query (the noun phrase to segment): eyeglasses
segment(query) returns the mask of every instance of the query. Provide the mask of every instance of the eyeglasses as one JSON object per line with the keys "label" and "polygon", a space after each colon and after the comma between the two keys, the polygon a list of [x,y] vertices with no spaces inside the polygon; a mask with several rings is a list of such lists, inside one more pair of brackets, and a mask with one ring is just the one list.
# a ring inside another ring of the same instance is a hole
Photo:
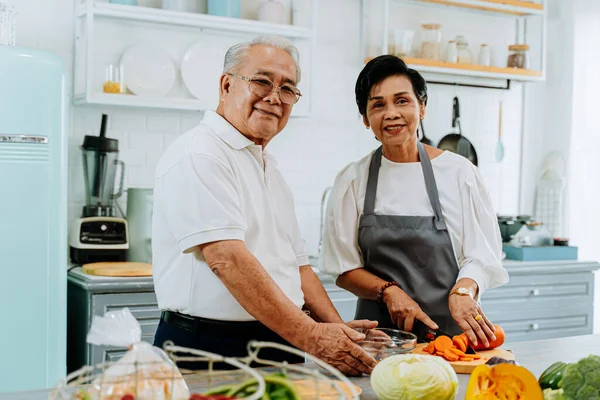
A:
{"label": "eyeglasses", "polygon": [[226,74],[249,82],[249,88],[252,93],[262,98],[269,96],[275,90],[279,95],[281,102],[289,105],[297,103],[302,95],[298,89],[289,85],[276,86],[274,83],[267,79],[261,78],[250,78],[229,73]]}

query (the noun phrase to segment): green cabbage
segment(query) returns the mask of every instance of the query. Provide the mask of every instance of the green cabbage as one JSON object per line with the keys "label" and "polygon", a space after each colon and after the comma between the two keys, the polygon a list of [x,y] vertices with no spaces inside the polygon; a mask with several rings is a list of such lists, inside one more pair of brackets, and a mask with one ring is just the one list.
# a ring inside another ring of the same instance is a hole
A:
{"label": "green cabbage", "polygon": [[370,379],[372,388],[380,400],[418,400],[425,399],[448,400],[454,399],[458,389],[458,377],[448,362],[438,357],[427,355],[401,354],[389,357],[380,362],[374,369]]}

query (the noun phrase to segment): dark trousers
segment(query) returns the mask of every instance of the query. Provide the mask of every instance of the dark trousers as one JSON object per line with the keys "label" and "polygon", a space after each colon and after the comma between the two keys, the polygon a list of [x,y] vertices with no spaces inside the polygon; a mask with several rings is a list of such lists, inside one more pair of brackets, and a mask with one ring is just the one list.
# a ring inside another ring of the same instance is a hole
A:
{"label": "dark trousers", "polygon": [[[245,322],[212,320],[170,312],[164,312],[155,335],[154,346],[162,348],[164,341],[172,341],[175,345],[214,353],[227,357],[244,357],[248,355],[248,342],[253,340],[273,342],[293,347],[277,334],[258,321]],[[291,364],[304,363],[304,358],[290,353],[268,348],[259,350],[258,356],[262,359],[274,361],[286,361]],[[177,365],[182,368],[196,370],[208,368],[206,363],[194,363],[182,362]],[[237,368],[224,363],[214,363],[213,369],[233,369]],[[251,365],[257,367],[262,365]]]}

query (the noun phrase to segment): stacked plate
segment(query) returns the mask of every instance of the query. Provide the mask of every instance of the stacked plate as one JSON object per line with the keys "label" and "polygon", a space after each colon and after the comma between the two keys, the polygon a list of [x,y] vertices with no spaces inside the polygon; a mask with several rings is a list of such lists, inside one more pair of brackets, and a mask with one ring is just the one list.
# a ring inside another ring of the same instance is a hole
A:
{"label": "stacked plate", "polygon": [[[127,88],[135,95],[141,96],[164,97],[172,90],[177,78],[177,66],[168,52],[160,47],[145,44],[131,47],[122,55],[121,62],[124,72],[124,80]],[[222,72],[222,65],[226,50],[221,46],[212,45],[206,41],[199,41],[188,48],[181,62],[181,75],[183,83],[192,96],[207,102],[207,104],[217,104],[219,92],[219,81],[218,77]]]}

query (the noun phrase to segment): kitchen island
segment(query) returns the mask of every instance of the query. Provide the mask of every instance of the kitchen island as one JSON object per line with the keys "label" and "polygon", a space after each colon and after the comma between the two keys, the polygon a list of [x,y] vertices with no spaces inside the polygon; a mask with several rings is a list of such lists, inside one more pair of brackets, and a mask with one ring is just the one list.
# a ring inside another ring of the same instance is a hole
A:
{"label": "kitchen island", "polygon": [[[556,361],[575,362],[582,358],[592,354],[600,355],[600,335],[587,335],[583,336],[569,337],[555,339],[513,343],[504,347],[514,352],[517,362],[528,369],[537,377],[549,366]],[[5,394],[0,394],[0,400],[47,400],[49,395],[49,390],[36,391]],[[351,380],[363,389],[361,399],[368,400],[373,400],[377,398],[370,388],[369,377],[351,378]],[[466,389],[470,375],[459,375],[459,392],[455,399],[464,399]],[[201,392],[204,388],[193,385],[193,378],[187,377],[192,392]]]}

